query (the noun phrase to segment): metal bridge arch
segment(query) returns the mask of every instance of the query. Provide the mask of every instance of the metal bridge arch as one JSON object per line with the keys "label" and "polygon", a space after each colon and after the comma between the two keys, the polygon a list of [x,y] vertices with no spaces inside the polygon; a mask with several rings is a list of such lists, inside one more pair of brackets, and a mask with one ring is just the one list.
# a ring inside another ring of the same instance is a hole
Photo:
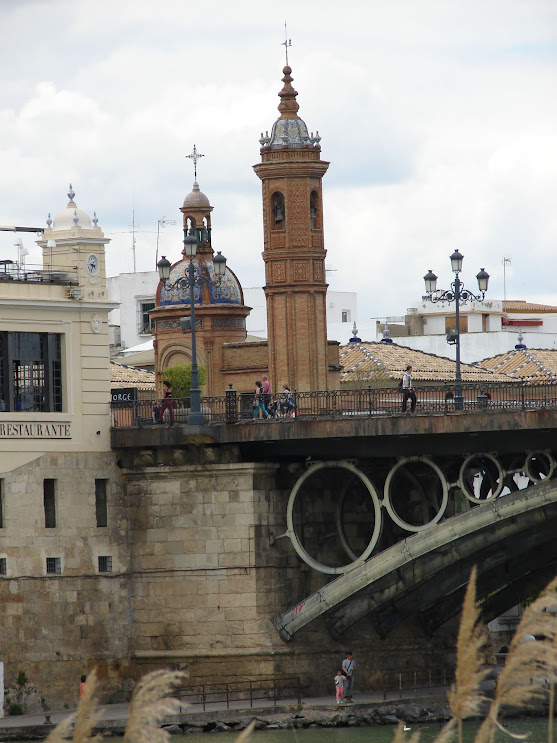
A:
{"label": "metal bridge arch", "polygon": [[[284,640],[290,640],[295,633],[320,616],[335,609],[334,628],[338,634],[366,614],[391,611],[393,605],[399,605],[404,615],[404,601],[412,596],[413,606],[420,605],[425,609],[428,600],[433,608],[445,596],[451,594],[467,580],[461,569],[477,561],[481,576],[491,572],[493,585],[498,588],[502,573],[508,573],[509,559],[516,558],[514,570],[521,571],[528,567],[525,557],[536,560],[536,552],[543,553],[544,566],[554,571],[557,558],[557,541],[554,537],[557,526],[557,483],[550,480],[498,498],[491,498],[478,506],[435,525],[432,529],[416,533],[375,556],[363,561],[282,614],[275,615],[272,622]],[[401,577],[393,581],[393,574]]]}

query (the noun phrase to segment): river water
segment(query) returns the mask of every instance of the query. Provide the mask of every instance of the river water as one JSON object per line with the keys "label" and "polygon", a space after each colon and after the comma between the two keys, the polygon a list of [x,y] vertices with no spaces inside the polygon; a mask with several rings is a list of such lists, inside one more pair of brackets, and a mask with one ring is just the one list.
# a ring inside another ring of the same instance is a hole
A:
{"label": "river water", "polygon": [[[251,739],[256,743],[392,743],[394,735],[394,726],[375,726],[373,727],[328,728],[317,728],[297,730],[265,730],[254,732]],[[546,719],[525,720],[505,720],[505,725],[510,732],[517,734],[529,733],[528,743],[548,743],[548,724]],[[432,743],[441,730],[441,724],[412,724],[408,736],[415,732],[420,732],[420,743]],[[192,733],[184,736],[171,736],[171,743],[207,743],[208,733]],[[463,742],[472,743],[479,726],[478,723],[471,722],[464,725]],[[220,733],[215,737],[225,743],[233,743],[238,734]],[[513,739],[499,731],[495,737],[496,743],[511,743]],[[215,739],[214,733],[210,739]]]}

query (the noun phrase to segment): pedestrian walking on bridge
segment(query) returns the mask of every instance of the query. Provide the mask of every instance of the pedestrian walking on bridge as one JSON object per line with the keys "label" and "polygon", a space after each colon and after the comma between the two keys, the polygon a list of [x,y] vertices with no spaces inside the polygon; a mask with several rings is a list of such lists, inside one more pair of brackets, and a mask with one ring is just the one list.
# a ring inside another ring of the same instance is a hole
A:
{"label": "pedestrian walking on bridge", "polygon": [[402,384],[403,397],[402,404],[402,412],[406,414],[408,399],[411,403],[410,412],[414,414],[416,406],[416,395],[412,386],[412,365],[407,365],[405,374],[403,375]]}

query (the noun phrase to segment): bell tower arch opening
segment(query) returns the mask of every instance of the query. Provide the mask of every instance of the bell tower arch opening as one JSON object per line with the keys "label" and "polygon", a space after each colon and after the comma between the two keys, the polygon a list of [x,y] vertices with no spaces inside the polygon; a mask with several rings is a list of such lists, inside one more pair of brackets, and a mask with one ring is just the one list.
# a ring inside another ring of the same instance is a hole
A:
{"label": "bell tower arch opening", "polygon": [[276,230],[285,230],[285,206],[284,195],[278,191],[271,196],[271,210],[272,214],[271,223],[271,229]]}

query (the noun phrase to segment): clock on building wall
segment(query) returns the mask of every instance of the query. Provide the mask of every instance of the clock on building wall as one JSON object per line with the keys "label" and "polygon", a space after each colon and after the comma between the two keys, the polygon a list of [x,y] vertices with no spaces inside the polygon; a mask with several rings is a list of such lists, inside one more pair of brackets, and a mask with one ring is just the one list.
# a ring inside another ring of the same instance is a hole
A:
{"label": "clock on building wall", "polygon": [[92,277],[99,273],[100,263],[99,257],[95,254],[89,254],[86,259],[86,267],[88,272]]}

